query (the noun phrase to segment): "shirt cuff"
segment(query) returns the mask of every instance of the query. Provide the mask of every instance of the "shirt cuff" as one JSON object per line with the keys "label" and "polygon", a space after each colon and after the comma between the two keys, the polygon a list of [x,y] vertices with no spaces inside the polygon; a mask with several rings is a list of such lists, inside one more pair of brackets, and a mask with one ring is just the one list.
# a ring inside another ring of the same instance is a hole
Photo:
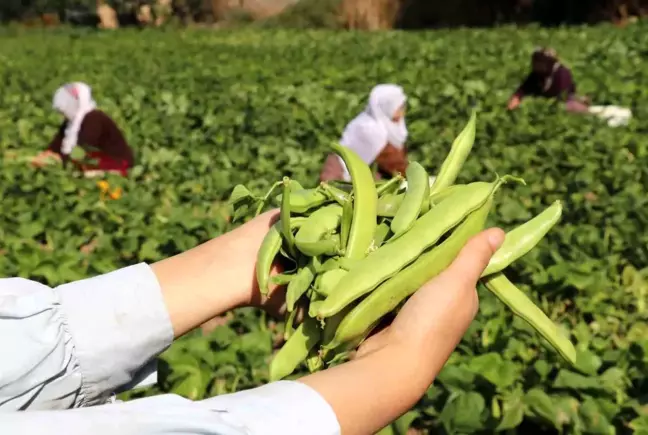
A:
{"label": "shirt cuff", "polygon": [[339,435],[341,431],[336,415],[330,405],[313,389],[302,383],[294,381],[279,381],[253,389],[203,400],[199,404],[220,413],[224,421],[236,428],[240,428],[242,433],[257,434],[308,435]]}
{"label": "shirt cuff", "polygon": [[83,378],[81,407],[103,402],[113,391],[138,379],[142,374],[142,370],[150,373],[152,359],[167,348],[173,340],[173,330],[157,279],[150,267],[145,262],[110,273],[60,286],[57,290]]}

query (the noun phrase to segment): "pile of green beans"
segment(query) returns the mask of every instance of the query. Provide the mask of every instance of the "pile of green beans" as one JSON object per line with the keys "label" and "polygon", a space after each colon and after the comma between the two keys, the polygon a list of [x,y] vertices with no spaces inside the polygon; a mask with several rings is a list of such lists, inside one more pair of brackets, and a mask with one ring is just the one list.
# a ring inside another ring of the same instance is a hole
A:
{"label": "pile of green beans", "polygon": [[[261,293],[267,295],[271,284],[284,286],[287,312],[284,335],[286,341],[270,364],[270,380],[275,381],[289,376],[303,363],[312,373],[342,361],[384,320],[397,311],[414,292],[449,266],[470,238],[483,230],[499,189],[504,182],[525,182],[508,174],[490,182],[478,181],[466,184],[455,184],[455,180],[471,150],[475,139],[476,116],[475,112],[454,142],[431,187],[426,170],[417,162],[410,162],[404,177],[399,174],[387,181],[375,182],[371,169],[352,150],[333,143],[332,148],[344,161],[352,178],[352,183],[335,182],[323,183],[314,188],[304,188],[297,182],[286,177],[278,183],[262,198],[253,197],[244,186],[236,186],[230,201],[237,217],[245,215],[244,205],[253,205],[257,215],[268,205],[280,206],[280,218],[268,231],[257,257],[256,276]],[[555,202],[533,219],[507,233],[503,244],[493,257],[481,277],[484,286],[539,333],[559,354],[572,364],[576,364],[576,353],[573,345],[537,306],[503,274],[503,270],[534,247],[560,219],[562,207],[560,202]],[[283,273],[271,277],[271,271],[278,262],[282,264]],[[407,189],[401,189],[403,179],[407,179]],[[299,319],[298,312],[303,313],[303,320],[295,327]]]}

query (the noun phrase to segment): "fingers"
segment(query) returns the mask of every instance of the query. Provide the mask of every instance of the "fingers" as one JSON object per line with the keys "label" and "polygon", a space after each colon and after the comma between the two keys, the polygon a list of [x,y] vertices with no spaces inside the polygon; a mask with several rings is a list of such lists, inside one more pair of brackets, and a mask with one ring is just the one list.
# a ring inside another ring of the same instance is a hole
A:
{"label": "fingers", "polygon": [[491,228],[478,234],[468,241],[459,254],[451,264],[443,273],[443,279],[451,279],[458,286],[463,286],[474,287],[493,255],[504,241],[505,232],[498,228]]}

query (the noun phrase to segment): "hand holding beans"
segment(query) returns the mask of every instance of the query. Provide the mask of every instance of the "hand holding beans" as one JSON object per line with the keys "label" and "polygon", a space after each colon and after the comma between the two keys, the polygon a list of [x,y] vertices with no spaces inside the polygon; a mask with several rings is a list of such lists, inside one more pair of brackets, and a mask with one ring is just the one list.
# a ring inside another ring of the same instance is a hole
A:
{"label": "hand holding beans", "polygon": [[[312,189],[291,189],[291,180],[285,178],[283,195],[275,200],[281,207],[281,223],[269,231],[257,258],[257,279],[262,292],[266,292],[270,265],[277,261],[283,262],[288,285],[289,315],[301,305],[308,313],[306,321],[294,331],[286,331],[289,339],[271,362],[271,381],[287,377],[303,362],[312,372],[336,365],[361,345],[380,323],[396,312],[432,278],[445,276],[471,238],[482,231],[500,188],[504,183],[524,181],[508,175],[498,176],[491,182],[477,181],[456,186],[455,181],[474,143],[476,116],[475,112],[453,144],[431,189],[425,168],[415,162],[410,163],[406,176],[408,187],[403,193],[399,187],[400,180],[375,183],[368,166],[350,150],[335,144],[333,148],[343,159],[351,174],[352,184],[330,182]],[[560,218],[561,205],[557,202],[535,218],[506,235],[503,246],[479,273],[486,287],[545,338],[568,362],[575,363],[575,349],[569,340],[563,336],[553,322],[502,274],[502,270],[533,248]],[[273,191],[258,199],[242,186],[236,186],[231,203],[237,216],[243,216],[242,206],[256,204],[259,213]],[[402,319],[404,307],[395,325],[408,321]]]}

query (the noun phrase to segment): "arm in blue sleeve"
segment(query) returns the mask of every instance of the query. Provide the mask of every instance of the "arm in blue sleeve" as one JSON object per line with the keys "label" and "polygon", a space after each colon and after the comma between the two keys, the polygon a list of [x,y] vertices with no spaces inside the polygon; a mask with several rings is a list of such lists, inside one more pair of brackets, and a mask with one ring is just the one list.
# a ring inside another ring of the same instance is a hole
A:
{"label": "arm in blue sleeve", "polygon": [[72,410],[52,411],[38,411],[0,414],[0,425],[3,429],[3,434],[20,434],[37,433],[41,435],[65,434],[70,435],[160,435],[164,434],[213,435],[340,435],[340,428],[333,410],[316,391],[301,383],[292,381],[281,381],[250,390],[216,397],[198,402],[193,402],[175,395],[161,395],[126,402]]}
{"label": "arm in blue sleeve", "polygon": [[0,360],[0,411],[59,409],[92,405],[106,402],[114,391],[142,380],[154,381],[155,371],[154,358],[171,344],[173,337],[172,329],[156,277],[148,265],[140,264],[99,276],[53,288],[21,278],[0,279],[0,348],[6,350]]}

